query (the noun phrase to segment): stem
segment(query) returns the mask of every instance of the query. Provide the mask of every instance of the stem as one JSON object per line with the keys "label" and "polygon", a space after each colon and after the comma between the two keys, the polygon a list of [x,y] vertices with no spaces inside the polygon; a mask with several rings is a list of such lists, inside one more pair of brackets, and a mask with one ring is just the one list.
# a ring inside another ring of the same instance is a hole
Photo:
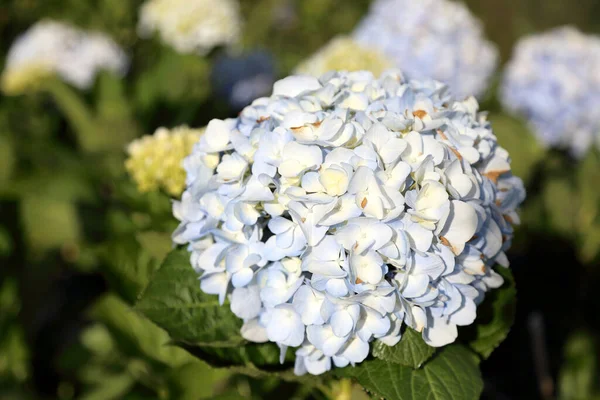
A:
{"label": "stem", "polygon": [[66,84],[56,78],[46,83],[44,87],[51,96],[66,117],[76,135],[79,146],[84,150],[90,150],[96,138],[97,132],[94,115],[76,92]]}
{"label": "stem", "polygon": [[554,399],[554,382],[548,367],[548,357],[545,337],[543,317],[539,312],[532,312],[528,318],[528,327],[532,342],[532,348],[534,359],[534,364],[538,382],[538,387],[541,395],[544,400],[550,400]]}
{"label": "stem", "polygon": [[100,118],[111,119],[131,119],[131,112],[129,103],[125,94],[124,81],[118,77],[107,71],[102,71],[98,77],[98,92],[96,101],[97,105],[98,115]]}

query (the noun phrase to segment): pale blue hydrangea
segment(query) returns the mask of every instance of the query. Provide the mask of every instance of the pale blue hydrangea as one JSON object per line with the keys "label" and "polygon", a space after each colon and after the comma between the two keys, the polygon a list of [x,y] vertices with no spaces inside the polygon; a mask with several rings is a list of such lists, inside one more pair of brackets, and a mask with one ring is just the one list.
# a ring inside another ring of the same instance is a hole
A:
{"label": "pale blue hydrangea", "polygon": [[332,72],[321,77],[293,76],[276,82],[271,97],[257,99],[234,119],[212,120],[184,165],[188,174],[187,187],[180,201],[174,203],[174,213],[181,223],[172,238],[191,252],[191,264],[200,275],[201,290],[218,296],[221,304],[229,297],[232,312],[244,321],[241,333],[249,341],[278,343],[283,355],[288,347],[296,348],[296,374],[321,374],[335,366],[342,367],[362,362],[369,354],[371,341],[378,340],[390,346],[400,342],[403,323],[420,332],[430,346],[451,344],[458,335],[457,327],[471,324],[485,292],[502,284],[502,277],[493,270],[493,265],[509,266],[505,253],[513,236],[512,224],[520,222],[515,210],[525,196],[522,181],[511,174],[509,156],[499,145],[475,98],[455,102],[444,85],[434,81],[406,81],[400,72],[390,71],[377,80],[370,72]]}
{"label": "pale blue hydrangea", "polygon": [[582,33],[572,27],[561,27],[548,32],[524,38],[517,44],[512,59],[507,65],[501,90],[501,99],[505,108],[525,117],[540,140],[545,145],[569,149],[575,156],[581,156],[597,138],[600,133],[600,38]]}
{"label": "pale blue hydrangea", "polygon": [[369,13],[355,30],[354,35],[357,41],[367,46],[381,50],[411,79],[434,79],[448,84],[457,98],[461,99],[471,95],[481,97],[489,86],[489,81],[498,63],[498,53],[496,47],[484,38],[481,24],[462,3],[448,0],[375,0]]}

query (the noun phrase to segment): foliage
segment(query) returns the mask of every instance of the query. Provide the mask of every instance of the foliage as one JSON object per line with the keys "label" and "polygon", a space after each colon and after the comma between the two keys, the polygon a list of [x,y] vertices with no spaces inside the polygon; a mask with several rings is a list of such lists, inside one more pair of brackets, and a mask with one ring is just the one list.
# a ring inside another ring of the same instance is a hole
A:
{"label": "foliage", "polygon": [[577,400],[581,399],[594,400],[600,399],[600,386],[597,378],[600,371],[598,356],[598,348],[593,337],[588,332],[580,331],[571,335],[565,346],[564,353],[565,361],[561,369],[559,380],[560,390],[558,398],[562,400]]}
{"label": "foliage", "polygon": [[425,398],[450,400],[457,399],[479,399],[483,387],[483,383],[478,368],[478,358],[467,349],[459,345],[452,345],[443,349],[420,369],[415,370],[399,364],[376,360],[364,362],[355,367],[336,370],[335,374],[344,377],[350,377],[356,380],[374,395],[392,400],[419,399]]}

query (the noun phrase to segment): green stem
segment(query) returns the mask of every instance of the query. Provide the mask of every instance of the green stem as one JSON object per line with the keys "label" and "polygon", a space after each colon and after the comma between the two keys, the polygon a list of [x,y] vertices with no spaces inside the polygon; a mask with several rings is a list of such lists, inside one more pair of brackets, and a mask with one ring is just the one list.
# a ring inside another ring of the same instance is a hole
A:
{"label": "green stem", "polygon": [[79,146],[84,150],[89,150],[97,134],[95,117],[89,108],[75,91],[66,84],[57,79],[53,79],[44,86],[47,92],[51,95],[58,106],[64,114],[72,128],[76,134]]}
{"label": "green stem", "polygon": [[98,75],[98,89],[96,103],[99,117],[101,118],[114,120],[119,119],[131,119],[131,111],[129,103],[125,93],[124,81],[110,72],[104,71]]}

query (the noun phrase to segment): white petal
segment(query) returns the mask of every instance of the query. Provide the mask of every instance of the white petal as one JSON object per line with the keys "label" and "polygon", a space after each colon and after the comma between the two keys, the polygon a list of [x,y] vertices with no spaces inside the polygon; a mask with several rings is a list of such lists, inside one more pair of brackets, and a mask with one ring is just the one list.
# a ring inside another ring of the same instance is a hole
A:
{"label": "white petal", "polygon": [[428,320],[428,326],[423,331],[423,338],[427,344],[433,347],[441,347],[454,342],[458,335],[458,331],[456,325],[451,323],[447,323],[443,318],[430,318]]}
{"label": "white petal", "polygon": [[243,268],[237,272],[232,275],[232,279],[231,279],[233,287],[237,288],[245,286],[250,283],[252,279],[254,274],[251,268]]}
{"label": "white petal", "polygon": [[243,338],[252,342],[261,343],[268,342],[268,338],[267,333],[265,328],[260,325],[259,320],[255,318],[245,322],[241,329],[241,334]]}
{"label": "white petal", "polygon": [[348,335],[354,327],[354,321],[349,313],[345,310],[340,310],[332,315],[329,322],[332,328],[335,335],[339,337],[344,337]]}
{"label": "white petal", "polygon": [[208,294],[219,294],[219,303],[223,305],[229,281],[229,275],[226,273],[214,273],[205,275],[201,278],[200,285],[202,291]]}
{"label": "white petal", "polygon": [[230,130],[226,122],[222,120],[212,119],[208,124],[205,132],[203,138],[206,143],[206,150],[209,152],[219,152],[225,150],[229,142],[229,138]]}
{"label": "white petal", "polygon": [[359,363],[365,360],[369,353],[369,344],[363,341],[359,338],[355,337],[343,351],[342,355],[352,363]]}
{"label": "white petal", "polygon": [[447,220],[444,229],[440,232],[440,236],[446,239],[455,255],[459,255],[463,250],[465,246],[465,243],[471,239],[475,233],[478,223],[478,219],[477,214],[472,206],[464,202],[456,200],[452,200],[450,208],[450,213]]}
{"label": "white petal", "polygon": [[302,321],[305,325],[319,325],[325,323],[321,315],[320,310],[324,299],[324,295],[314,290],[308,286],[304,285],[299,288],[295,294],[292,303],[297,312],[301,315]]}
{"label": "white petal", "polygon": [[334,334],[331,325],[315,326],[307,326],[307,339],[327,356],[332,356],[336,354],[347,341],[347,337],[339,337]]}
{"label": "white petal", "polygon": [[233,290],[231,297],[231,311],[237,316],[245,320],[254,318],[258,316],[261,310],[261,299],[259,295],[259,288],[255,285],[244,288],[237,288]]}
{"label": "white petal", "polygon": [[316,78],[311,76],[289,76],[274,83],[273,92],[272,96],[280,96],[295,97],[306,91],[313,91],[321,88],[322,86]]}

